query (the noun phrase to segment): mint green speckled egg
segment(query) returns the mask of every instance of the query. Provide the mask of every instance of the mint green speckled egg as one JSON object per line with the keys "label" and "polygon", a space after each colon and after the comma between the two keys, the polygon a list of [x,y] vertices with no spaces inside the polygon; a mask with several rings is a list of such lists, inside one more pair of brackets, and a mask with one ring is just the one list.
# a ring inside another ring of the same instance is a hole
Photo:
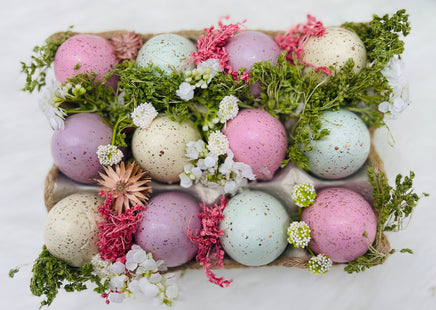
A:
{"label": "mint green speckled egg", "polygon": [[136,62],[138,67],[145,67],[152,64],[158,67],[168,74],[174,71],[185,70],[191,70],[195,68],[191,61],[190,65],[186,65],[186,61],[190,56],[192,52],[196,51],[195,45],[189,40],[179,35],[169,33],[155,36],[148,40],[139,51],[137,57]]}
{"label": "mint green speckled egg", "polygon": [[339,179],[347,177],[351,175],[361,168],[368,158],[370,147],[370,137],[369,130],[359,116],[345,109],[337,111],[324,111],[321,117],[322,129],[327,129],[331,132],[326,136],[319,140],[312,140],[309,145],[312,147],[312,151],[306,151],[301,147],[303,154],[308,158],[310,171],[318,177],[329,179]]}
{"label": "mint green speckled egg", "polygon": [[265,265],[273,261],[282,254],[287,245],[286,232],[289,225],[289,216],[280,202],[274,197],[266,193],[259,191],[252,191],[246,190],[235,196],[229,201],[224,211],[224,218],[220,225],[220,227],[224,232],[220,239],[224,250],[230,257],[241,264],[249,266],[258,266]]}

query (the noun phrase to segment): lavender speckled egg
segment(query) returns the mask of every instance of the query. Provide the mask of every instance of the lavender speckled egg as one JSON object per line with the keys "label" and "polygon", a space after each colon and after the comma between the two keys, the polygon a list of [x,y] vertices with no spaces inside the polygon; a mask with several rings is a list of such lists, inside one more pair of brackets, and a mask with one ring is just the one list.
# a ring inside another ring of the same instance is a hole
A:
{"label": "lavender speckled egg", "polygon": [[[64,83],[69,79],[80,73],[88,73],[95,72],[97,81],[103,81],[105,75],[114,69],[117,61],[113,47],[107,40],[99,36],[93,35],[75,35],[61,44],[56,53],[54,61],[54,69],[56,78],[59,82]],[[105,84],[114,88],[116,87],[117,77],[113,77]]]}
{"label": "lavender speckled egg", "polygon": [[[341,263],[351,261],[366,253],[369,247],[368,245],[373,243],[376,235],[377,221],[376,217],[372,208],[366,200],[360,195],[350,190],[343,188],[334,187],[322,190],[318,194],[315,203],[309,207],[304,209],[302,215],[301,220],[307,223],[311,231],[311,240],[308,246],[316,253],[321,253],[329,256],[332,261]],[[368,238],[364,236],[365,231],[368,235]]]}
{"label": "lavender speckled egg", "polygon": [[[348,60],[352,58],[354,62],[354,72],[357,74],[367,65],[367,58],[366,49],[363,42],[354,32],[342,27],[334,26],[326,28],[324,35],[319,37],[313,36],[308,39],[304,46],[304,54],[302,60],[316,67],[327,67],[332,66],[337,70],[343,67]],[[304,71],[306,72],[312,68],[309,68]]]}
{"label": "lavender speckled egg", "polygon": [[97,244],[99,237],[99,231],[97,224],[103,220],[98,211],[98,207],[103,203],[104,199],[95,194],[89,193],[77,193],[66,197],[58,202],[49,212],[44,225],[44,242],[49,252],[54,256],[64,261],[71,266],[78,267],[90,262],[93,256],[99,252],[99,248]]}
{"label": "lavender speckled egg", "polygon": [[235,196],[229,201],[223,212],[224,218],[219,227],[225,232],[220,239],[224,250],[232,259],[244,265],[251,266],[259,266],[267,264],[273,261],[282,254],[287,245],[287,228],[289,225],[289,216],[280,202],[274,197],[266,193],[259,191],[252,191],[246,190]]}
{"label": "lavender speckled egg", "polygon": [[158,67],[168,74],[177,70],[190,70],[194,69],[194,65],[191,63],[186,66],[186,60],[190,57],[191,53],[196,51],[195,45],[189,40],[179,35],[169,33],[155,36],[148,40],[139,51],[136,60],[137,66],[141,67],[145,67],[152,64]]}
{"label": "lavender speckled egg", "polygon": [[321,129],[327,129],[331,132],[326,136],[319,140],[312,140],[309,145],[312,147],[312,151],[306,151],[301,147],[302,152],[308,159],[311,172],[320,177],[328,179],[337,179],[344,178],[353,174],[364,164],[368,157],[370,146],[370,135],[366,126],[359,116],[345,109],[337,111],[326,111],[322,113],[321,121],[322,125]]}
{"label": "lavender speckled egg", "polygon": [[190,141],[198,141],[201,137],[200,132],[193,126],[192,122],[187,122],[181,123],[171,120],[168,115],[162,114],[156,117],[147,129],[137,128],[134,133],[131,146],[133,156],[143,169],[148,170],[153,180],[166,183],[179,182],[179,174],[184,171],[184,165],[189,163],[186,153],[186,144]]}
{"label": "lavender speckled egg", "polygon": [[147,206],[146,210],[142,211],[142,219],[138,225],[135,235],[135,242],[147,252],[152,252],[154,259],[164,260],[166,266],[171,267],[179,266],[191,260],[196,254],[198,250],[198,246],[191,242],[187,234],[188,225],[191,232],[196,236],[201,228],[201,223],[199,217],[200,210],[197,202],[192,198],[184,193],[176,192],[165,192],[151,198]]}
{"label": "lavender speckled egg", "polygon": [[[233,70],[237,71],[242,68],[245,68],[247,72],[250,72],[253,65],[258,62],[270,61],[270,63],[274,65],[280,54],[280,48],[274,40],[264,33],[256,31],[247,31],[239,34],[229,40],[225,47],[228,53],[229,63]],[[261,90],[258,84],[251,84],[251,92],[254,96],[260,94]]]}
{"label": "lavender speckled egg", "polygon": [[99,145],[106,145],[111,143],[112,137],[112,130],[103,117],[96,114],[86,113],[80,113],[68,117],[65,121],[65,128],[62,130],[56,130],[52,136],[51,145],[51,150],[55,165],[68,177],[75,181],[85,183],[95,183],[95,179],[99,177],[98,172],[103,170],[96,153]]}
{"label": "lavender speckled egg", "polygon": [[252,170],[255,175],[257,180],[271,180],[274,174],[281,164],[285,157],[288,142],[285,128],[280,121],[272,116],[267,111],[256,109],[244,109],[233,119],[227,122],[226,126],[223,130],[229,141],[229,145],[234,154],[234,160],[245,163],[251,166]]}

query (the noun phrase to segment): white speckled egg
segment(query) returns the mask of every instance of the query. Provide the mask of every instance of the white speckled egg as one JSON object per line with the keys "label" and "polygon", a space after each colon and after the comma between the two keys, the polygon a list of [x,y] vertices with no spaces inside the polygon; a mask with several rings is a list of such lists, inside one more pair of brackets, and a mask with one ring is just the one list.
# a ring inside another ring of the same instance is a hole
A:
{"label": "white speckled egg", "polygon": [[162,114],[155,118],[148,128],[144,129],[140,128],[136,129],[133,136],[131,145],[133,156],[143,169],[148,170],[153,180],[166,183],[179,182],[179,174],[184,171],[184,165],[190,162],[186,156],[186,144],[190,141],[198,141],[201,137],[200,132],[193,125],[191,121],[182,123],[171,120],[168,115]]}
{"label": "white speckled egg", "polygon": [[74,267],[79,267],[90,262],[93,256],[99,252],[99,248],[97,244],[99,236],[99,230],[96,223],[103,221],[98,211],[98,207],[103,203],[103,199],[97,195],[92,193],[77,193],[66,197],[57,203],[49,212],[44,225],[44,242],[49,252],[54,256],[64,261],[68,264]]}
{"label": "white speckled egg", "polygon": [[273,261],[280,256],[287,246],[286,231],[289,224],[289,218],[287,213],[281,203],[274,197],[266,193],[259,191],[250,191],[246,190],[231,199],[224,210],[224,218],[219,227],[225,232],[220,239],[224,250],[232,259],[244,265],[251,266],[259,266],[267,264]]}
{"label": "white speckled egg", "polygon": [[189,65],[185,66],[187,60],[192,52],[196,51],[195,45],[189,40],[179,35],[168,33],[170,34],[162,34],[153,37],[146,42],[139,51],[136,60],[137,66],[141,67],[145,67],[152,63],[154,65],[160,68],[168,74],[176,70],[190,70],[194,69],[194,65],[191,62]]}
{"label": "white speckled egg", "polygon": [[370,148],[370,135],[365,123],[361,120],[359,116],[345,109],[337,111],[323,111],[321,119],[322,126],[321,129],[327,129],[331,132],[326,136],[319,140],[312,140],[310,144],[312,150],[308,152],[301,147],[302,152],[308,159],[311,172],[320,177],[328,179],[338,179],[347,177],[357,171],[367,160]]}
{"label": "white speckled egg", "polygon": [[[359,73],[365,66],[366,68],[367,60],[366,49],[361,39],[353,31],[337,26],[326,27],[325,35],[318,37],[314,36],[310,37],[304,46],[304,54],[302,60],[316,67],[325,67],[334,66],[336,70],[342,68],[349,59],[352,58],[354,62],[354,72]],[[306,69],[307,73],[310,69]]]}

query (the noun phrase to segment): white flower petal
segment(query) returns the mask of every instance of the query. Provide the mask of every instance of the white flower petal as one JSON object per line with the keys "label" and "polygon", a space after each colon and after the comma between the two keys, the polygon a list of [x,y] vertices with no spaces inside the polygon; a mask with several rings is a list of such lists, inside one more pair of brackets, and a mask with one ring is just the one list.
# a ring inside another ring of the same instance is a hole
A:
{"label": "white flower petal", "polygon": [[163,278],[161,274],[157,273],[153,273],[155,274],[151,274],[148,280],[149,280],[150,283],[155,284],[156,284],[162,281]]}
{"label": "white flower petal", "polygon": [[123,302],[124,298],[123,294],[122,293],[114,292],[110,292],[108,296],[108,300],[113,303],[119,303]]}
{"label": "white flower petal", "polygon": [[182,82],[179,87],[180,88],[176,91],[176,95],[180,97],[182,100],[187,101],[191,100],[192,99],[194,95],[194,91],[192,86],[188,83],[186,82]]}
{"label": "white flower petal", "polygon": [[147,297],[154,297],[159,293],[159,289],[157,286],[150,283],[146,277],[142,278],[138,281],[139,287],[142,293]]}
{"label": "white flower petal", "polygon": [[165,292],[168,299],[172,299],[173,300],[177,298],[179,293],[178,287],[175,285],[172,285],[168,286]]}
{"label": "white flower petal", "polygon": [[111,271],[116,274],[121,274],[125,272],[125,266],[122,262],[116,261],[118,262],[113,263],[110,268]]}

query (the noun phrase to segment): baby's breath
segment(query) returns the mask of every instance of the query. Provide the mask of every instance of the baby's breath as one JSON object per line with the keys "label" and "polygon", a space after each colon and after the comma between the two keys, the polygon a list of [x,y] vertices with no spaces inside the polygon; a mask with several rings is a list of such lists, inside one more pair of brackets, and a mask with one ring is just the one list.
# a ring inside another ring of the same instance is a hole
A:
{"label": "baby's breath", "polygon": [[119,163],[123,158],[123,153],[119,148],[114,145],[102,145],[98,146],[97,153],[96,151],[100,164],[106,166],[111,166]]}
{"label": "baby's breath", "polygon": [[238,105],[239,99],[233,95],[229,95],[224,97],[221,101],[219,105],[219,109],[217,115],[222,123],[224,123],[229,120],[235,118],[238,113],[239,109]]}
{"label": "baby's breath", "polygon": [[315,201],[317,194],[313,185],[309,184],[296,184],[293,188],[292,193],[292,197],[296,204],[300,207],[307,207],[313,204]]}
{"label": "baby's breath", "polygon": [[151,103],[144,102],[135,108],[131,114],[132,122],[133,120],[134,125],[143,129],[145,129],[149,127],[151,123],[158,114],[158,113],[154,107]]}
{"label": "baby's breath", "polygon": [[309,244],[310,240],[310,229],[308,225],[303,221],[298,221],[300,222],[295,221],[297,222],[292,222],[288,228],[287,232],[288,236],[288,242],[297,248],[301,248],[305,247]]}
{"label": "baby's breath", "polygon": [[307,269],[311,272],[315,274],[324,274],[328,272],[332,265],[332,261],[331,260],[327,255],[323,254],[318,254],[318,255],[311,258],[307,264]]}

